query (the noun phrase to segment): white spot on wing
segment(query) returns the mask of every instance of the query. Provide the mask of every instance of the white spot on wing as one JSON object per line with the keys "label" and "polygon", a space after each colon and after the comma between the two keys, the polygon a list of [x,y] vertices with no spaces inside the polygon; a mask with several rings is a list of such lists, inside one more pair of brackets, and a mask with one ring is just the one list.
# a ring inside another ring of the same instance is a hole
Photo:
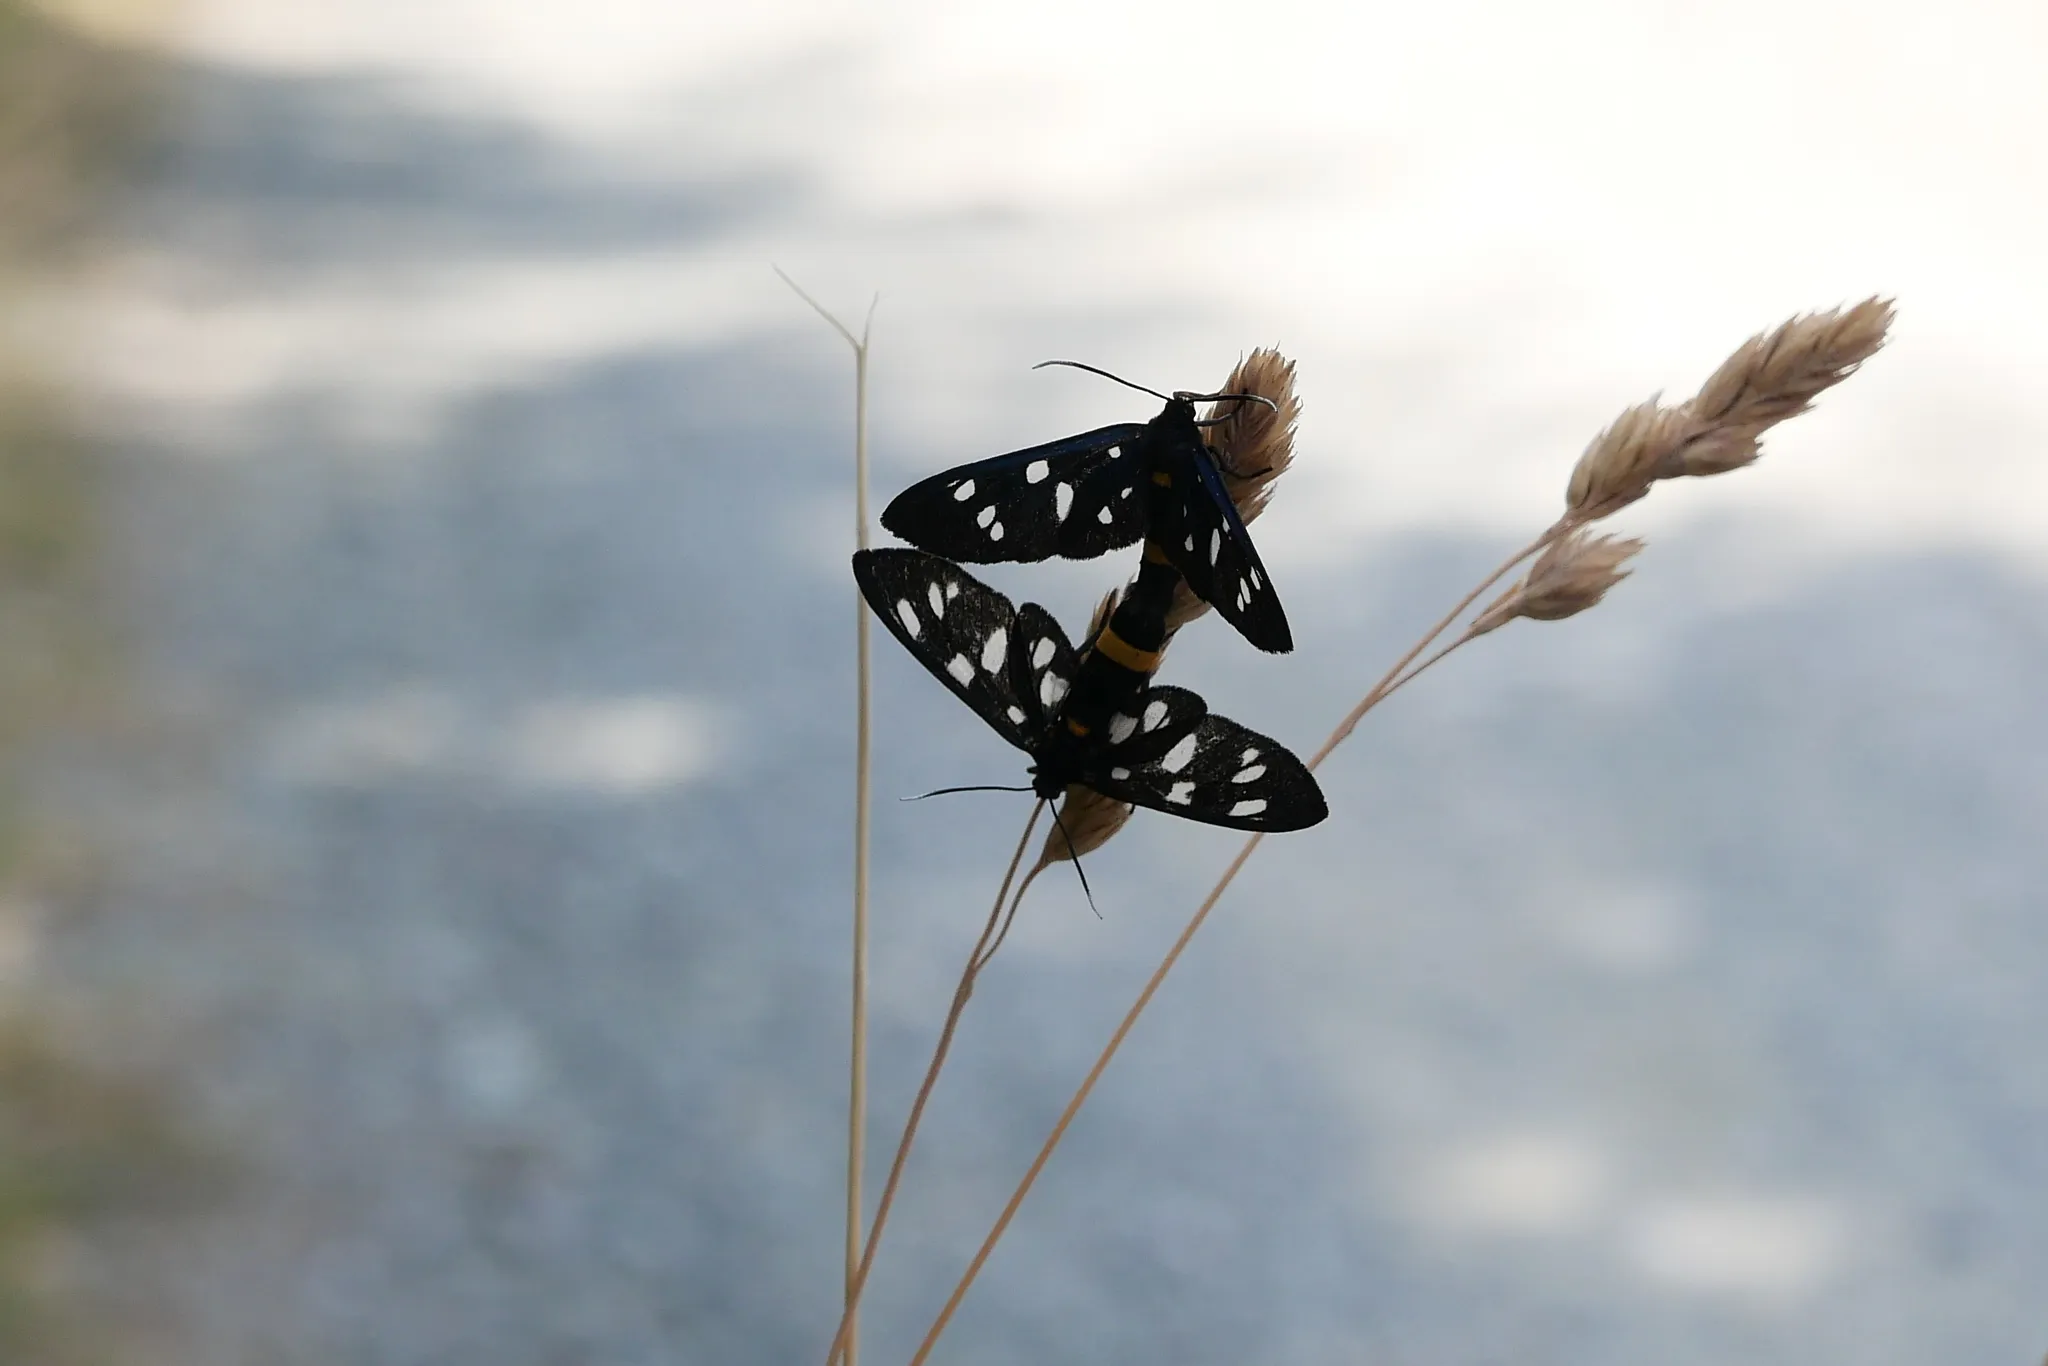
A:
{"label": "white spot on wing", "polygon": [[1098,511],[1098,520],[1101,524],[1108,525],[1113,521],[1113,511],[1106,505]]}
{"label": "white spot on wing", "polygon": [[1212,566],[1217,562],[1220,551],[1221,534],[1219,530],[1212,530],[1211,544],[1209,550],[1209,558]]}
{"label": "white spot on wing", "polygon": [[1128,498],[1134,493],[1134,487],[1126,485],[1119,493],[1119,498]]}
{"label": "white spot on wing", "polygon": [[1055,674],[1048,673],[1043,676],[1040,683],[1040,695],[1041,703],[1048,711],[1057,706],[1068,692],[1068,681]]}
{"label": "white spot on wing", "polygon": [[912,603],[907,599],[900,599],[896,605],[898,617],[908,635],[915,640],[921,633],[921,624]]}
{"label": "white spot on wing", "polygon": [[1161,767],[1169,773],[1178,773],[1188,765],[1194,756],[1196,748],[1196,734],[1191,732],[1174,745],[1160,761]]}
{"label": "white spot on wing", "polygon": [[1147,705],[1143,718],[1143,729],[1147,732],[1157,729],[1165,720],[1169,710],[1167,703],[1160,700],[1154,700]]}
{"label": "white spot on wing", "polygon": [[1165,801],[1173,804],[1188,805],[1191,801],[1192,794],[1196,785],[1192,782],[1175,782],[1166,795]]}
{"label": "white spot on wing", "polygon": [[1243,769],[1232,776],[1231,781],[1235,783],[1249,783],[1255,781],[1266,773],[1266,766],[1256,764]]}
{"label": "white spot on wing", "polygon": [[1004,533],[1004,528],[1000,522],[996,522],[989,529],[989,534],[991,541],[999,541],[1003,539]]}
{"label": "white spot on wing", "polygon": [[945,601],[939,584],[935,582],[928,586],[928,601],[935,617],[942,619]]}
{"label": "white spot on wing", "polygon": [[1055,486],[1055,505],[1056,517],[1063,521],[1067,516],[1071,508],[1073,500],[1073,488],[1068,484],[1063,482]]}
{"label": "white spot on wing", "polygon": [[1229,815],[1233,817],[1241,817],[1259,814],[1267,808],[1268,802],[1263,799],[1249,799],[1235,803],[1230,809]]}
{"label": "white spot on wing", "polygon": [[1185,549],[1189,552],[1194,551],[1194,537],[1191,532],[1185,539]]}
{"label": "white spot on wing", "polygon": [[1108,725],[1109,742],[1113,745],[1123,744],[1135,731],[1138,725],[1136,718],[1119,713],[1112,716]]}
{"label": "white spot on wing", "polygon": [[973,668],[964,654],[957,654],[946,664],[947,672],[962,685],[968,685],[973,680]]}
{"label": "white spot on wing", "polygon": [[1027,482],[1033,484],[1039,483],[1049,476],[1049,465],[1047,461],[1041,459],[1030,463],[1027,467],[1026,474]]}
{"label": "white spot on wing", "polygon": [[1249,580],[1254,589],[1259,589],[1262,585],[1259,570],[1255,567],[1251,567],[1248,572]]}
{"label": "white spot on wing", "polygon": [[1034,668],[1043,669],[1051,660],[1055,652],[1055,645],[1051,638],[1047,637],[1037,641],[1033,647],[1031,662]]}
{"label": "white spot on wing", "polygon": [[971,479],[966,479],[953,490],[953,496],[956,501],[966,501],[974,496],[975,488],[975,482]]}
{"label": "white spot on wing", "polygon": [[946,586],[945,593],[945,599],[949,602],[955,598],[960,591],[960,584],[956,581],[949,581]]}
{"label": "white spot on wing", "polygon": [[976,517],[977,524],[984,528],[989,527],[997,515],[994,504],[989,504],[982,508]]}
{"label": "white spot on wing", "polygon": [[1007,648],[1006,632],[1001,628],[996,628],[988,638],[981,653],[981,664],[984,671],[991,674],[1000,669],[1006,656]]}
{"label": "white spot on wing", "polygon": [[1110,776],[1112,780],[1119,781],[1127,780],[1130,776],[1130,769],[1121,767],[1113,767],[1110,771]]}
{"label": "white spot on wing", "polygon": [[1249,765],[1260,756],[1260,751],[1253,747],[1248,747],[1241,754],[1239,759],[1240,765]]}
{"label": "white spot on wing", "polygon": [[1007,715],[1013,724],[1022,724],[1026,719],[1025,713],[1019,708],[1013,705],[1007,708]]}
{"label": "white spot on wing", "polygon": [[1107,454],[1109,458],[1114,459],[1121,458],[1123,451],[1121,445],[1109,447]]}

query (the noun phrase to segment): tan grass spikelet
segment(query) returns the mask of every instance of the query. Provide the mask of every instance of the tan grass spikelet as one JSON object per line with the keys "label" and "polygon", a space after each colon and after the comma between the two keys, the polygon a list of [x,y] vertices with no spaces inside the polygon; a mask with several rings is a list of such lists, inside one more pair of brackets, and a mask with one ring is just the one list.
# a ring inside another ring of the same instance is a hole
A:
{"label": "tan grass spikelet", "polygon": [[1720,474],[1755,462],[1761,437],[1771,427],[1808,409],[1820,393],[1849,376],[1884,344],[1895,312],[1893,301],[1875,296],[1851,306],[1799,315],[1739,346],[1689,401],[1666,408],[1654,397],[1625,411],[1589,445],[1572,472],[1566,493],[1567,522],[1581,524],[1600,519],[1644,496],[1656,480]]}
{"label": "tan grass spikelet", "polygon": [[1540,620],[1561,620],[1596,606],[1609,590],[1632,572],[1619,567],[1643,549],[1644,541],[1579,531],[1557,540],[1541,554],[1521,581],[1505,592],[1474,620],[1467,637],[1483,635],[1518,617]]}
{"label": "tan grass spikelet", "polygon": [[1807,410],[1820,393],[1847,377],[1884,345],[1895,312],[1894,301],[1873,296],[1845,309],[1831,309],[1794,317],[1771,331],[1750,338],[1724,362],[1683,409],[1690,431],[1658,477],[1707,476],[1743,467],[1757,459],[1759,438],[1770,427]]}
{"label": "tan grass spikelet", "polygon": [[1687,429],[1678,410],[1660,406],[1657,395],[1624,411],[1589,443],[1573,470],[1567,485],[1567,515],[1575,523],[1601,519],[1646,495],[1683,440]]}
{"label": "tan grass spikelet", "polygon": [[[1261,347],[1241,360],[1218,392],[1252,394],[1271,400],[1273,405],[1221,402],[1210,406],[1203,419],[1223,418],[1217,426],[1205,429],[1205,442],[1215,454],[1225,485],[1242,521],[1248,524],[1258,518],[1270,499],[1274,482],[1291,466],[1301,405],[1294,386],[1295,363],[1274,349]],[[1167,616],[1168,636],[1210,609],[1183,584],[1178,585]]]}

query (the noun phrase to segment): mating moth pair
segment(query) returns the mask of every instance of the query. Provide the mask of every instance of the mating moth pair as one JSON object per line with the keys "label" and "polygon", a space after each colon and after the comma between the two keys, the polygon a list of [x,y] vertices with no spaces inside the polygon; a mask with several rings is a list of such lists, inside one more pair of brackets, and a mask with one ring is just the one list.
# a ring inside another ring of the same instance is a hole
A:
{"label": "mating moth pair", "polygon": [[[1182,393],[1148,423],[1116,425],[954,468],[910,486],[886,507],[881,524],[919,549],[866,550],[853,556],[854,575],[871,608],[908,651],[1003,738],[1031,757],[1032,791],[1048,801],[1076,783],[1119,801],[1202,822],[1255,831],[1292,831],[1324,820],[1328,809],[1312,774],[1285,746],[1209,710],[1197,693],[1151,682],[1166,642],[1168,608],[1181,581],[1257,647],[1273,653],[1292,650],[1288,621],[1196,420],[1197,401],[1270,401],[1251,395]],[[1093,558],[1143,540],[1141,568],[1108,620],[1078,652],[1049,612],[1034,602],[1018,607],[957,564]]]}

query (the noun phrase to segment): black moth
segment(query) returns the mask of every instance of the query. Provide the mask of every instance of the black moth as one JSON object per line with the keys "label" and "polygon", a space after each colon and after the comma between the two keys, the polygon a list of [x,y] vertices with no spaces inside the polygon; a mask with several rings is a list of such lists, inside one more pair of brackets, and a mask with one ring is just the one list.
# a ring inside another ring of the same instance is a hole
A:
{"label": "black moth", "polygon": [[1163,608],[1144,581],[1111,622],[1082,661],[1051,614],[1033,602],[1020,608],[946,559],[916,550],[882,549],[855,553],[852,568],[863,594],[883,623],[923,665],[1005,739],[1032,758],[1033,791],[1044,800],[1059,797],[1069,784],[1080,784],[1117,800],[1205,823],[1253,831],[1287,831],[1314,825],[1327,816],[1327,805],[1313,776],[1294,755],[1275,741],[1209,711],[1193,691],[1148,683],[1158,642],[1135,650],[1115,633],[1140,615],[1163,621]]}
{"label": "black moth", "polygon": [[1195,401],[1230,397],[1176,393],[1149,424],[1118,424],[954,468],[914,484],[892,500],[880,517],[883,525],[911,545],[968,563],[1035,562],[1055,556],[1086,560],[1147,537],[1202,599],[1260,650],[1285,653],[1293,648],[1288,621],[1195,420]]}

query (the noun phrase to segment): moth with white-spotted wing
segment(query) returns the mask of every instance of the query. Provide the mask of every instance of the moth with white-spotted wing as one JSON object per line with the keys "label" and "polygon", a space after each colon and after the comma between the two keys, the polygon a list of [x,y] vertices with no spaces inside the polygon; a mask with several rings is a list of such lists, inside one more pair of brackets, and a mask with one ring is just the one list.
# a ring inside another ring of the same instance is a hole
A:
{"label": "moth with white-spotted wing", "polygon": [[1149,423],[1116,425],[960,466],[922,480],[900,493],[880,515],[883,526],[918,548],[968,563],[1033,562],[1055,557],[1090,559],[1145,538],[1196,593],[1256,647],[1273,653],[1292,650],[1291,632],[1284,611],[1197,423],[1195,402],[1220,400],[1271,401],[1244,395],[1199,395],[1182,392],[1167,398],[1165,408]]}
{"label": "moth with white-spotted wing", "polygon": [[1004,738],[1031,757],[1032,790],[1041,798],[1055,799],[1072,783],[1092,788],[1114,799],[1213,825],[1274,833],[1315,825],[1328,814],[1314,777],[1291,752],[1271,739],[1208,711],[1205,701],[1189,690],[1150,684],[1148,672],[1097,648],[1081,659],[1051,614],[1034,602],[1018,606],[947,559],[913,549],[859,551],[852,559],[856,581],[880,620],[930,672]]}

